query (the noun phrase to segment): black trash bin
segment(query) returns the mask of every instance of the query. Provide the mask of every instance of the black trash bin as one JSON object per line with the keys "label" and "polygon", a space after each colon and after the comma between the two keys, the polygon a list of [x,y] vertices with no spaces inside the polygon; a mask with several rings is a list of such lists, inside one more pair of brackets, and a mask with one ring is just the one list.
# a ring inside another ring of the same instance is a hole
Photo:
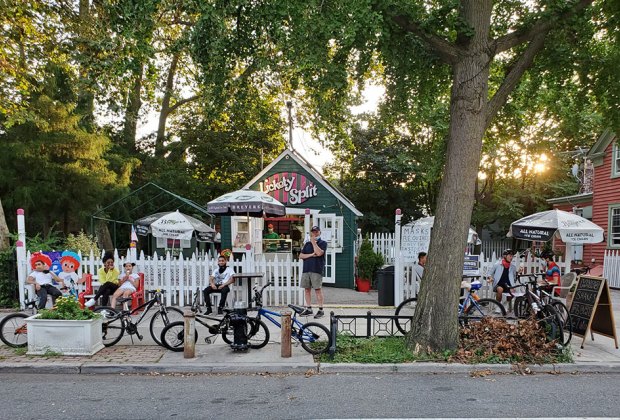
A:
{"label": "black trash bin", "polygon": [[394,283],[395,279],[394,270],[394,266],[385,266],[376,271],[376,275],[378,294],[378,306],[394,306]]}

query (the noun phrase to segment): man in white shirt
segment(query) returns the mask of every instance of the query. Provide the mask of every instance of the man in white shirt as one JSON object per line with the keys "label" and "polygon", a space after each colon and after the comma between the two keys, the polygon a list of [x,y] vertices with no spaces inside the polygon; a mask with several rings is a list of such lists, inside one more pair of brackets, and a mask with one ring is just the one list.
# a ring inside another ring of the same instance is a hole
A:
{"label": "man in white shirt", "polygon": [[36,293],[39,298],[38,309],[45,309],[48,294],[52,296],[52,303],[54,304],[57,298],[63,295],[61,291],[53,285],[53,280],[57,282],[64,288],[64,282],[55,273],[51,272],[49,268],[52,263],[51,259],[46,255],[38,252],[33,254],[30,260],[33,270],[26,279],[26,283],[34,285]]}
{"label": "man in white shirt", "polygon": [[425,265],[427,258],[427,253],[425,252],[419,252],[418,257],[418,262],[414,267],[416,275],[416,280],[419,281],[422,279],[423,274]]}
{"label": "man in white shirt", "polygon": [[235,272],[232,268],[227,266],[228,259],[222,255],[218,257],[217,267],[213,271],[209,279],[210,285],[203,290],[203,294],[205,302],[207,308],[205,314],[207,315],[212,313],[212,306],[210,297],[212,293],[220,293],[221,295],[218,307],[218,314],[223,314],[223,309],[226,302],[227,296],[230,291],[229,285],[234,282],[234,276]]}

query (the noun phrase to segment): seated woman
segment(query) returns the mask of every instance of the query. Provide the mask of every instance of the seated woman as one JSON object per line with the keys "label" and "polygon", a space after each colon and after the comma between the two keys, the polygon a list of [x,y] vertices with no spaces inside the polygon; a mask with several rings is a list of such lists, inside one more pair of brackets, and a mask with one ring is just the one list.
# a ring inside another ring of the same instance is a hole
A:
{"label": "seated woman", "polygon": [[115,309],[117,299],[122,296],[123,298],[131,297],[132,294],[137,291],[137,287],[139,275],[133,273],[133,268],[135,267],[135,263],[131,262],[125,262],[124,267],[125,272],[122,274],[120,274],[118,278],[120,286],[113,294],[111,300],[111,307]]}
{"label": "seated woman", "polygon": [[212,306],[210,297],[212,293],[220,293],[221,295],[220,301],[218,307],[218,314],[222,314],[227,296],[230,291],[229,285],[234,282],[234,270],[230,267],[227,266],[228,259],[225,255],[220,255],[217,262],[218,266],[213,271],[209,279],[210,285],[203,290],[204,299],[207,308],[205,312],[207,315],[212,313]]}
{"label": "seated woman", "polygon": [[103,258],[104,267],[100,268],[97,273],[100,286],[95,296],[85,303],[86,308],[94,306],[97,300],[101,297],[103,306],[108,306],[109,296],[117,290],[118,284],[119,271],[114,267],[114,258],[112,254],[106,253]]}
{"label": "seated woman", "polygon": [[53,280],[57,282],[64,288],[63,280],[50,270],[52,263],[51,259],[46,255],[40,252],[36,252],[32,254],[30,261],[33,270],[26,279],[26,283],[34,285],[36,294],[39,298],[38,308],[41,309],[45,308],[48,295],[52,296],[52,303],[54,304],[57,298],[63,295],[61,291],[53,285]]}

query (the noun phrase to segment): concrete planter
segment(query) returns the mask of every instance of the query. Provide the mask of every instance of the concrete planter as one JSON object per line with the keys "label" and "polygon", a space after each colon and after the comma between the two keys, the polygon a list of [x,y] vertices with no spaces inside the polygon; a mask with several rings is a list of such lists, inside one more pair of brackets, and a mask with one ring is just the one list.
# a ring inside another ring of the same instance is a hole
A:
{"label": "concrete planter", "polygon": [[96,353],[104,347],[102,340],[102,319],[82,320],[60,320],[38,319],[39,315],[35,315],[26,319],[27,324],[28,342],[28,355],[42,355],[49,351],[57,352],[65,355],[86,356],[90,356]]}

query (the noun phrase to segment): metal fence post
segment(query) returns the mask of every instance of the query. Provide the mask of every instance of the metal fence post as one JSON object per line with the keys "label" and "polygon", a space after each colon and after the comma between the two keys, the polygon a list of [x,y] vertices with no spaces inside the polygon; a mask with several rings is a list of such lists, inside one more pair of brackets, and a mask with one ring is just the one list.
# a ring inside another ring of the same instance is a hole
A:
{"label": "metal fence post", "polygon": [[189,310],[184,312],[184,358],[195,358],[195,313]]}
{"label": "metal fence post", "polygon": [[291,319],[292,311],[282,311],[281,314],[282,327],[281,328],[281,358],[287,358],[291,357],[292,353],[291,340]]}

